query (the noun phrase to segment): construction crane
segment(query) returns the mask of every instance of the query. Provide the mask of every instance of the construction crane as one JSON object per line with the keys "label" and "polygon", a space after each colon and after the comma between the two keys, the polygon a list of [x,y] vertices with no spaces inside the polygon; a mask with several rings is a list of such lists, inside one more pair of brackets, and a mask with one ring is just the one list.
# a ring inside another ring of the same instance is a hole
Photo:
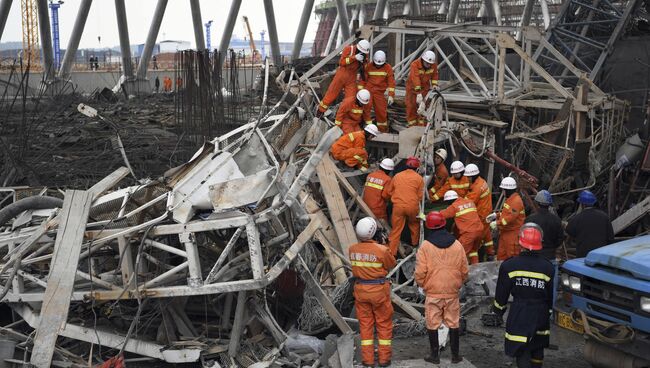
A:
{"label": "construction crane", "polygon": [[25,62],[32,67],[40,65],[39,27],[38,29],[38,13],[36,0],[21,0],[22,29],[23,33],[23,53],[22,57]]}
{"label": "construction crane", "polygon": [[256,56],[258,53],[255,44],[252,31],[250,26],[249,21],[247,16],[243,16],[243,19],[245,27],[245,33],[246,31],[249,37],[249,41],[251,52],[251,58],[254,63],[256,60]]}
{"label": "construction crane", "polygon": [[53,42],[54,60],[54,69],[58,70],[61,60],[60,42],[59,29],[59,14],[58,14],[60,6],[65,2],[61,0],[50,0],[49,5],[51,12],[51,21]]}
{"label": "construction crane", "polygon": [[206,48],[208,52],[211,50],[211,26],[213,22],[213,20],[209,20],[208,22],[204,23],[206,35],[206,43],[207,47]]}

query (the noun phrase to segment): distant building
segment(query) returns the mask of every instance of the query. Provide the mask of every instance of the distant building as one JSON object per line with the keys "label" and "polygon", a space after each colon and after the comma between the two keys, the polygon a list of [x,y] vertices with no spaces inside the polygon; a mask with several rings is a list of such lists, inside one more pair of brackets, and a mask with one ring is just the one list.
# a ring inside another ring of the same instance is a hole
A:
{"label": "distant building", "polygon": [[183,50],[191,49],[191,45],[189,41],[173,40],[164,40],[159,42],[159,53],[164,53],[175,52]]}

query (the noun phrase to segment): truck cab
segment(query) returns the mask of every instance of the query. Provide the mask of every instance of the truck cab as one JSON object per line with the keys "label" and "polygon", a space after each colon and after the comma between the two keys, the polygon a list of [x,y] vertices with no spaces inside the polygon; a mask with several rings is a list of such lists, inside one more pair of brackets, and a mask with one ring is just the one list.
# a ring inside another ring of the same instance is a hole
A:
{"label": "truck cab", "polygon": [[593,250],[584,258],[573,259],[564,263],[559,273],[561,293],[555,305],[555,320],[559,326],[584,334],[587,339],[585,358],[593,363],[602,364],[604,355],[626,360],[634,367],[650,365],[650,235],[638,237]]}

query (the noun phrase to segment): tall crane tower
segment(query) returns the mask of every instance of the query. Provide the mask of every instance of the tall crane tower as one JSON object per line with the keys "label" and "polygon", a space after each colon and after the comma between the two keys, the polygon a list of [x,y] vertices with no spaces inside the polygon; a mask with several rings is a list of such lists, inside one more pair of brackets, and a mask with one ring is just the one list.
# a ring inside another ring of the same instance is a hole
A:
{"label": "tall crane tower", "polygon": [[24,61],[33,67],[40,64],[39,30],[38,27],[38,14],[36,0],[21,0],[22,25],[23,37],[23,53],[22,57]]}

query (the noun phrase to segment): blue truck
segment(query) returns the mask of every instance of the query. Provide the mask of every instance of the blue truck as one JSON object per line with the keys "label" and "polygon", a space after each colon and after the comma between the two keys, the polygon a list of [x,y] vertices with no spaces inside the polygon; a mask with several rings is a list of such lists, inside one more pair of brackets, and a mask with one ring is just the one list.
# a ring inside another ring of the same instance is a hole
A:
{"label": "blue truck", "polygon": [[585,359],[598,367],[614,366],[619,367],[650,367],[650,234],[623,241],[593,250],[584,258],[569,260],[562,265],[559,276],[560,294],[555,304],[555,321],[559,326],[585,335],[587,339],[585,350]]}

